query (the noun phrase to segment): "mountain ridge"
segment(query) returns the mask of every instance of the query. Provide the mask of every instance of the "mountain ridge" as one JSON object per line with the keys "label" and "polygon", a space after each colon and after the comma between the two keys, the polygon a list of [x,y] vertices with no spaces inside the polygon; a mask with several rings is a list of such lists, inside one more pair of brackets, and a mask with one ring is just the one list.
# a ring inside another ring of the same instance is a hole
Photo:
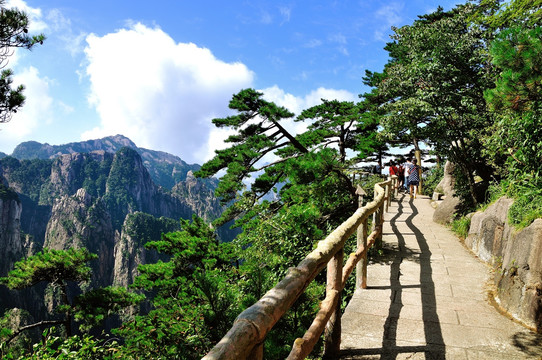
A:
{"label": "mountain ridge", "polygon": [[[200,165],[189,165],[176,156],[163,152],[139,148],[127,138],[120,135],[91,141],[54,146],[33,141],[20,144],[13,155],[0,159],[0,259],[0,277],[7,275],[14,263],[45,248],[60,250],[83,247],[98,255],[98,260],[90,265],[93,275],[89,287],[102,287],[114,284],[128,286],[138,274],[138,265],[159,260],[156,251],[147,249],[143,246],[147,241],[159,239],[162,233],[180,229],[179,219],[189,219],[196,215],[209,222],[219,217],[224,208],[213,194],[218,180],[194,178],[193,172]],[[24,308],[34,317],[48,312],[54,299],[46,296],[44,287],[19,298],[0,285],[0,313],[7,308]],[[235,235],[226,225],[217,229],[220,240],[230,241]],[[157,182],[159,178],[169,189]]]}
{"label": "mountain ridge", "polygon": [[[141,157],[145,166],[154,182],[158,185],[170,190],[180,181],[184,181],[189,171],[197,171],[201,166],[198,164],[188,164],[178,156],[166,152],[138,147],[133,141],[123,135],[118,134],[113,136],[108,136],[103,138],[69,143],[58,145],[52,145],[35,141],[29,141],[23,142],[16,146],[13,152],[10,156],[20,160],[47,159],[53,159],[65,154],[82,153],[86,153],[103,150],[103,151],[114,154],[123,147],[127,147],[136,150]],[[0,153],[0,158],[2,158],[3,153]]]}

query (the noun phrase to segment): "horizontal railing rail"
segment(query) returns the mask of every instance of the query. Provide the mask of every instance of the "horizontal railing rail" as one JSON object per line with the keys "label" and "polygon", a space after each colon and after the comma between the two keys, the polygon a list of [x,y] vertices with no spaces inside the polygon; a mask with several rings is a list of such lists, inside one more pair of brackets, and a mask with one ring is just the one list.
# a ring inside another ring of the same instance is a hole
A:
{"label": "horizontal railing rail", "polygon": [[[366,288],[367,284],[367,251],[374,244],[381,244],[382,236],[383,214],[388,208],[397,179],[394,175],[386,181],[376,184],[374,200],[359,209],[349,218],[323,240],[318,242],[317,248],[310,253],[295,268],[290,268],[286,276],[257,302],[242,312],[236,319],[232,327],[214,348],[202,360],[218,360],[263,359],[263,344],[267,334],[277,322],[289,309],[322,270],[327,266],[327,278],[326,295],[312,324],[303,337],[295,341],[288,359],[304,359],[311,351],[325,329],[324,357],[335,358],[340,348],[340,296],[347,279],[356,267],[356,287]],[[343,268],[344,244],[349,237],[357,231],[357,251],[351,254]],[[373,215],[373,231],[368,235],[368,218]]]}

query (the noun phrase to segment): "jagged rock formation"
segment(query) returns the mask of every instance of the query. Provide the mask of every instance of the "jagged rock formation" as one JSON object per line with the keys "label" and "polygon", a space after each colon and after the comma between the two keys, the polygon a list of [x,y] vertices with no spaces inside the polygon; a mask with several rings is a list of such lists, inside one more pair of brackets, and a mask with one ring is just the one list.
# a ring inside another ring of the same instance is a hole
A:
{"label": "jagged rock formation", "polygon": [[24,254],[23,249],[23,240],[20,233],[20,222],[22,210],[22,205],[16,193],[10,190],[3,185],[0,185],[0,257],[3,259],[0,262],[0,273],[4,274],[13,267],[14,262],[21,258]]}
{"label": "jagged rock formation", "polygon": [[[5,276],[8,271],[12,269],[15,262],[21,259],[25,256],[25,246],[27,246],[27,237],[22,235],[20,231],[20,222],[22,211],[22,205],[16,193],[0,183],[0,259],[0,276]],[[31,299],[35,293],[31,291],[27,291],[23,293],[9,290],[5,287],[0,287],[0,300],[3,305],[9,308],[16,307],[30,306],[37,312],[40,308],[33,305]]]}
{"label": "jagged rock formation", "polygon": [[146,149],[137,147],[131,140],[121,135],[107,137],[106,138],[73,143],[62,145],[56,145],[42,144],[38,142],[32,141],[22,143],[15,148],[12,156],[20,160],[27,159],[53,159],[65,154],[86,153],[97,151],[101,151],[113,154],[125,147],[135,150],[141,157],[153,180],[158,185],[170,189],[177,183],[184,180],[188,171],[196,171],[201,167],[195,164],[189,165],[178,157],[164,152]]}
{"label": "jagged rock formation", "polygon": [[504,309],[517,319],[540,332],[542,328],[542,219],[537,219],[528,227],[520,231],[514,230],[509,224],[507,219],[508,211],[514,200],[502,197],[483,212],[477,212],[472,216],[470,229],[465,244],[484,261],[494,266],[495,272],[496,300]]}
{"label": "jagged rock formation", "polygon": [[98,259],[90,264],[93,270],[92,285],[101,286],[111,285],[111,269],[113,265],[113,252],[115,235],[109,214],[100,198],[94,199],[87,193],[85,189],[81,188],[72,196],[65,195],[55,200],[47,226],[44,247],[60,250],[66,250],[70,248],[86,248],[91,252],[98,255]]}
{"label": "jagged rock formation", "polygon": [[219,217],[222,210],[219,199],[214,196],[214,189],[210,188],[205,182],[200,181],[194,177],[193,172],[189,171],[186,176],[185,181],[178,182],[172,190],[172,195],[182,203],[207,221],[210,221]]}
{"label": "jagged rock formation", "polygon": [[127,216],[122,227],[122,231],[119,238],[115,241],[114,256],[113,285],[118,286],[126,286],[130,285],[138,274],[137,267],[140,264],[154,263],[158,261],[159,257],[157,251],[145,249],[144,244],[152,240],[159,240],[162,233],[166,233],[180,229],[180,222],[164,217],[157,218],[148,214],[137,212]]}
{"label": "jagged rock formation", "polygon": [[[137,148],[128,138],[117,136],[103,139],[58,146],[29,142],[21,144],[13,154],[22,158],[8,157],[0,159],[0,211],[2,231],[0,235],[0,252],[6,260],[0,263],[0,276],[5,276],[15,262],[27,255],[31,255],[45,247],[63,249],[85,247],[100,257],[90,264],[93,270],[91,286],[130,285],[137,274],[137,265],[157,261],[158,253],[144,249],[145,242],[159,239],[161,233],[179,229],[179,218],[190,219],[194,213],[210,221],[220,215],[222,208],[213,193],[217,181],[196,179],[191,172],[200,166],[187,164],[174,155]],[[8,296],[0,296],[0,311],[6,307],[19,307],[28,309],[28,304],[21,301],[7,302]],[[154,182],[156,176],[174,188],[170,191]],[[43,303],[34,297],[33,303]],[[43,299],[43,287],[39,296]],[[35,312],[43,308],[34,307]]]}

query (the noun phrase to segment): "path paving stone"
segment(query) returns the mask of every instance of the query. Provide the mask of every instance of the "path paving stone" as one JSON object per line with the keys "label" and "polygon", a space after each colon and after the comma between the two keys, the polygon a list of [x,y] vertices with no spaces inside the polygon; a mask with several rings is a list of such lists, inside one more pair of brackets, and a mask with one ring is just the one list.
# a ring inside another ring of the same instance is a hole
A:
{"label": "path paving stone", "polygon": [[427,196],[411,200],[401,195],[392,204],[385,216],[386,220],[383,237],[384,247],[383,255],[368,265],[368,289],[361,289],[356,291],[342,318],[341,359],[461,359],[474,360],[497,359],[542,359],[542,336],[532,332],[502,315],[488,301],[488,281],[491,275],[489,268],[468,251],[448,229],[431,221],[433,209]]}

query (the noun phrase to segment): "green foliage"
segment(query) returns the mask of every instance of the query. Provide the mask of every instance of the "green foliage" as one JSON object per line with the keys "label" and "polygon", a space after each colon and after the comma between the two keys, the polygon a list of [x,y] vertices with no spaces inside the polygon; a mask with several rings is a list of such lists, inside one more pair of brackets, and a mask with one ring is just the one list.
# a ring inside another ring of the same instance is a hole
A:
{"label": "green foliage", "polygon": [[[244,190],[243,180],[249,177],[251,173],[256,172],[255,164],[266,155],[288,145],[292,145],[296,152],[306,153],[307,149],[297,140],[279,123],[283,120],[290,118],[294,115],[283,107],[279,107],[273,103],[263,100],[263,94],[252,89],[245,89],[233,96],[229,105],[230,109],[237,110],[238,114],[223,118],[213,119],[213,123],[218,127],[231,127],[239,132],[229,137],[226,142],[232,144],[230,148],[216,151],[216,157],[205,163],[195,175],[202,177],[209,177],[224,169],[226,173],[220,178],[220,182],[216,190],[216,194],[225,204],[236,198],[238,193]],[[273,179],[269,178],[259,183],[258,190],[252,193],[253,197],[265,195],[274,185],[283,179],[280,173],[275,175]],[[224,222],[232,219],[225,219]]]}
{"label": "green foliage", "polygon": [[41,160],[37,159],[31,160],[18,160],[10,156],[0,159],[0,166],[3,170],[4,175],[12,186],[16,184],[20,188],[22,193],[30,197],[34,201],[38,201],[42,185],[50,177],[52,160]]}
{"label": "green foliage", "polygon": [[23,331],[46,325],[61,324],[65,326],[68,338],[63,340],[56,336],[51,336],[54,332],[53,328],[47,329],[44,333],[45,341],[41,344],[35,344],[33,352],[19,357],[34,359],[84,359],[107,358],[110,353],[111,345],[103,346],[96,340],[86,335],[71,337],[71,325],[72,317],[78,323],[81,331],[86,332],[102,323],[108,316],[118,313],[126,307],[135,305],[143,300],[145,296],[132,293],[124,288],[112,287],[94,289],[75,297],[74,303],[70,305],[66,290],[66,281],[73,281],[80,282],[89,280],[91,271],[85,263],[98,257],[84,249],[55,250],[45,249],[37,254],[15,264],[15,269],[11,271],[6,278],[0,278],[0,282],[12,289],[22,289],[44,281],[52,285],[51,290],[60,289],[60,305],[56,306],[55,311],[64,315],[63,319],[49,321],[45,323],[38,322],[13,331],[8,325],[12,317],[11,313],[7,313],[0,321],[0,338],[3,344],[0,348],[5,357],[14,359],[20,356],[16,354],[27,352],[16,344],[8,346],[12,339]]}
{"label": "green foliage", "polygon": [[0,183],[0,199],[5,201],[9,200],[13,200],[19,202],[19,197],[17,193],[13,190],[4,185],[5,184]]}
{"label": "green foliage", "polygon": [[0,278],[0,282],[11,289],[23,289],[43,281],[55,284],[59,284],[65,281],[86,281],[90,279],[91,269],[84,264],[89,261],[98,257],[97,255],[89,253],[87,249],[80,249],[56,250],[47,248],[42,251],[24,260],[15,263],[14,270],[10,271],[7,277]]}
{"label": "green foliage", "polygon": [[136,212],[127,215],[124,225],[123,224],[125,233],[134,239],[137,239],[140,245],[143,245],[151,240],[160,238],[161,234],[171,232],[180,229],[179,223],[175,220],[164,217],[157,218],[149,214],[141,212]]}
{"label": "green foliage", "polygon": [[81,175],[82,177],[81,185],[91,196],[96,197],[103,196],[105,193],[107,179],[111,168],[112,159],[108,157],[105,157],[104,161],[99,162],[95,160],[88,156]]}
{"label": "green foliage", "polygon": [[74,319],[80,323],[79,328],[82,331],[87,331],[103,323],[106,318],[113,314],[119,313],[124,308],[135,305],[144,300],[145,296],[133,293],[122,287],[105,287],[91,290],[77,297],[75,300],[73,308]]}
{"label": "green foliage", "polygon": [[106,185],[108,192],[104,195],[103,199],[112,216],[112,222],[115,229],[120,229],[124,220],[126,214],[133,210],[137,209],[137,202],[131,194],[130,190],[134,188],[137,184],[137,178],[135,177],[138,172],[138,165],[140,161],[139,156],[136,151],[127,147],[123,147],[115,154],[107,180]]}
{"label": "green foliage", "polygon": [[474,22],[481,24],[491,32],[497,32],[502,29],[516,26],[520,26],[528,28],[533,28],[542,24],[542,1],[538,0],[516,0],[506,1],[484,0],[478,0],[477,11],[473,17]]}
{"label": "green foliage", "polygon": [[13,8],[10,9],[5,7],[4,0],[0,4],[1,9],[0,16],[0,68],[4,69],[0,75],[0,123],[10,121],[12,114],[16,112],[23,104],[25,99],[23,95],[24,86],[20,85],[15,88],[12,87],[13,79],[12,80],[13,72],[9,69],[5,69],[9,57],[12,55],[15,48],[22,48],[31,49],[37,44],[42,44],[45,39],[44,35],[40,35],[32,36],[28,35],[29,22],[29,18],[23,11]]}
{"label": "green foliage", "polygon": [[[237,247],[243,259],[239,269],[239,279],[237,283],[243,296],[243,307],[250,306],[259,299],[271,288],[284,278],[289,267],[297,265],[313,249],[317,242],[325,237],[326,233],[322,228],[322,214],[316,205],[293,203],[289,205],[284,205],[278,210],[274,208],[274,203],[264,202],[257,208],[258,216],[243,224],[244,231],[234,240],[233,245]],[[295,303],[288,313],[278,322],[267,336],[265,346],[265,358],[272,359],[283,359],[287,356],[296,337],[301,337],[311,323],[318,309],[318,305],[324,290],[320,277],[318,283],[312,283],[306,291]]]}
{"label": "green foliage", "polygon": [[124,337],[126,345],[119,350],[125,357],[135,357],[196,359],[204,355],[223,335],[229,328],[240,310],[241,293],[237,289],[237,270],[231,265],[235,259],[230,244],[218,242],[214,231],[200,218],[194,217],[192,221],[181,220],[181,231],[164,234],[160,240],[148,242],[145,246],[171,256],[169,261],[139,266],[140,274],[134,282],[134,287],[152,292],[152,310],[146,315],[137,316],[134,321],[128,322],[114,332]]}
{"label": "green foliage", "polygon": [[470,223],[471,221],[470,217],[464,216],[457,219],[453,220],[451,227],[452,231],[454,231],[457,235],[459,237],[462,239],[466,239],[470,227]]}
{"label": "green foliage", "polygon": [[427,171],[427,175],[424,179],[423,184],[423,194],[431,197],[435,189],[444,176],[444,166],[436,166],[431,168]]}
{"label": "green foliage", "polygon": [[43,331],[41,343],[34,344],[31,352],[20,357],[16,356],[12,357],[8,353],[4,359],[37,360],[92,360],[119,359],[115,354],[118,344],[116,340],[106,339],[99,340],[89,335],[80,335],[72,336],[66,339],[56,336],[54,327]]}
{"label": "green foliage", "polygon": [[[351,102],[327,101],[304,111],[295,121],[308,121],[307,131],[294,137],[281,126],[279,121],[293,115],[262,99],[261,94],[249,89],[233,96],[229,106],[240,114],[223,119],[215,119],[214,123],[221,128],[227,126],[238,131],[227,140],[233,145],[228,149],[219,151],[214,159],[203,165],[198,176],[209,176],[226,169],[226,174],[220,179],[217,194],[225,200],[235,200],[230,206],[218,223],[231,219],[237,219],[235,225],[244,229],[234,242],[240,261],[238,285],[243,298],[240,307],[249,306],[283,278],[288,268],[300,262],[328,232],[347,218],[357,207],[357,198],[348,168],[360,160],[381,150],[382,144],[376,137],[377,122],[370,116],[363,116],[365,109]],[[323,292],[322,277],[318,277],[316,282],[299,298],[293,308],[279,321],[268,335],[265,347],[265,358],[276,359],[286,357],[296,336],[301,336],[313,319]],[[274,160],[257,167],[258,162],[267,154],[274,155]],[[256,176],[248,190],[242,182],[252,176]],[[357,149],[359,156],[350,154]]]}
{"label": "green foliage", "polygon": [[540,55],[542,51],[541,28],[542,1],[534,1],[514,0],[503,5],[487,18],[487,22],[494,28],[500,29],[490,47],[490,58],[498,73],[495,79],[495,87],[485,91],[485,96],[491,109],[495,112],[496,120],[491,129],[491,135],[485,139],[486,151],[501,177],[500,186],[493,186],[492,197],[504,195],[514,199],[514,203],[509,210],[509,223],[519,228],[527,227],[534,219],[542,217],[541,193],[542,155],[542,61]]}
{"label": "green foliage", "polygon": [[384,115],[382,117],[383,135],[392,140],[399,139],[403,144],[408,140],[416,146],[419,141],[424,141],[433,147],[434,152],[457,164],[465,174],[472,203],[477,201],[474,189],[474,171],[485,180],[490,178],[491,170],[488,166],[481,151],[481,140],[491,124],[492,118],[486,107],[482,91],[491,85],[487,73],[484,32],[470,23],[469,18],[476,8],[470,5],[461,5],[446,13],[440,8],[434,13],[421,16],[413,24],[394,29],[393,41],[386,46],[391,58],[385,68],[384,74],[377,86],[377,93],[381,98]]}
{"label": "green foliage", "polygon": [[519,171],[500,182],[500,188],[494,189],[494,192],[500,195],[504,195],[514,199],[514,202],[509,210],[508,217],[508,222],[519,230],[529,225],[537,218],[542,218],[542,178],[541,174],[535,173],[523,173]]}
{"label": "green foliage", "polygon": [[[512,167],[528,172],[538,172],[542,170],[542,114],[542,61],[540,55],[542,51],[542,28],[538,27],[534,29],[512,28],[503,31],[491,45],[491,56],[493,64],[502,71],[496,81],[495,88],[487,90],[485,94],[489,104],[498,114],[497,120],[493,126],[491,136],[486,140],[487,152],[493,155],[494,162],[506,168]],[[498,157],[507,157],[506,163],[502,164]],[[507,176],[507,169],[501,171]]]}

